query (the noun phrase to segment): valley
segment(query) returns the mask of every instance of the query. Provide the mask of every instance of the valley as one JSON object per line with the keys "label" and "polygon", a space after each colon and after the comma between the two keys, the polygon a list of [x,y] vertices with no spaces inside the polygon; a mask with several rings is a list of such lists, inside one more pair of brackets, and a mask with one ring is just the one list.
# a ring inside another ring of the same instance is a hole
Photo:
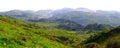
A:
{"label": "valley", "polygon": [[66,8],[66,9],[52,11],[50,10],[41,10],[36,12],[32,11],[25,11],[15,10],[4,12],[0,12],[0,48],[119,48],[120,46],[120,29],[119,24],[120,26],[119,19],[120,19],[119,14],[120,16],[119,12],[99,11],[95,11],[97,12],[90,10],[86,10],[88,9],[81,10],[84,8],[77,10],[79,9],[75,10]]}

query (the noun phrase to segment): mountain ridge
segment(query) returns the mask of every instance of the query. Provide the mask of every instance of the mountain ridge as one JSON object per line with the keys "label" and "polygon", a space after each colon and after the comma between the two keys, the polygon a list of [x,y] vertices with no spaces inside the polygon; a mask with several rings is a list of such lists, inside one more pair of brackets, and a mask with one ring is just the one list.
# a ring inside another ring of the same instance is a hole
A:
{"label": "mountain ridge", "polygon": [[75,9],[67,8],[62,8],[64,9],[52,10],[45,10],[33,11],[27,10],[29,11],[15,10],[3,12],[0,12],[0,15],[13,16],[11,17],[17,18],[23,20],[32,20],[47,19],[52,20],[61,19],[70,20],[78,23],[84,25],[92,24],[96,23],[103,24],[108,24],[114,26],[119,26],[120,22],[119,24],[120,16],[120,12],[118,11],[108,11],[98,10],[94,11],[96,10],[92,10],[85,8],[79,8]]}

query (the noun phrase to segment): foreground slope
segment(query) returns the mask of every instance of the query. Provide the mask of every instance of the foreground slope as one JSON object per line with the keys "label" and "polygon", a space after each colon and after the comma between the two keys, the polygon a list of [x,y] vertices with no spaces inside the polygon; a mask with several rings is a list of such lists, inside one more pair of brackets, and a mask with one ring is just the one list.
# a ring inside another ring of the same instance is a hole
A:
{"label": "foreground slope", "polygon": [[13,18],[2,16],[0,16],[0,47],[3,48],[3,47],[6,48],[25,48],[23,47],[32,48],[71,48],[69,47],[68,47],[60,43],[49,39],[40,34],[39,35],[39,31],[35,31],[35,30],[31,28],[37,28],[37,26],[32,25],[32,24],[20,21]]}
{"label": "foreground slope", "polygon": [[[101,45],[105,47],[103,48],[120,48],[120,27],[118,27],[116,28],[111,30],[107,32],[103,32],[90,37],[89,39],[85,41],[85,44],[88,44],[84,46],[88,46],[89,44],[89,46],[93,45],[97,45],[95,44],[97,43]],[[93,44],[93,42],[94,42],[94,43]],[[92,44],[91,45],[91,43],[92,43]]]}

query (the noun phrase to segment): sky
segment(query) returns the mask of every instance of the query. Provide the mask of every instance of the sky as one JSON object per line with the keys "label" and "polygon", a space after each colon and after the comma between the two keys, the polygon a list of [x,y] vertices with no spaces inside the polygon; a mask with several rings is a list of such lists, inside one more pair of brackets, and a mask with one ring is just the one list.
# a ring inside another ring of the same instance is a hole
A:
{"label": "sky", "polygon": [[0,0],[0,11],[5,11],[17,9],[22,10],[35,10],[33,11],[41,10],[50,9],[54,10],[64,8],[74,8],[72,9],[83,7],[81,8],[86,8],[94,10],[115,10],[120,11],[120,0]]}

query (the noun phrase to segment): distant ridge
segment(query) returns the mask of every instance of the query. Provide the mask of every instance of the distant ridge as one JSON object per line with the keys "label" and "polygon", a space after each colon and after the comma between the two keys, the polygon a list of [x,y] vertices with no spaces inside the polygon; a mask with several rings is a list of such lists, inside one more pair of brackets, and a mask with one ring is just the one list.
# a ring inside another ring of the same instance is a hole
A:
{"label": "distant ridge", "polygon": [[62,19],[74,21],[80,24],[84,25],[96,23],[103,24],[108,24],[114,26],[119,26],[120,24],[119,19],[120,21],[120,12],[116,11],[111,11],[97,10],[92,10],[85,8],[79,8],[75,9],[69,8],[62,8],[64,9],[52,10],[45,10],[33,11],[29,10],[25,11],[19,10],[13,10],[4,12],[0,12],[0,16],[1,15],[11,16],[22,20],[32,20],[47,19],[54,20],[58,19]]}

